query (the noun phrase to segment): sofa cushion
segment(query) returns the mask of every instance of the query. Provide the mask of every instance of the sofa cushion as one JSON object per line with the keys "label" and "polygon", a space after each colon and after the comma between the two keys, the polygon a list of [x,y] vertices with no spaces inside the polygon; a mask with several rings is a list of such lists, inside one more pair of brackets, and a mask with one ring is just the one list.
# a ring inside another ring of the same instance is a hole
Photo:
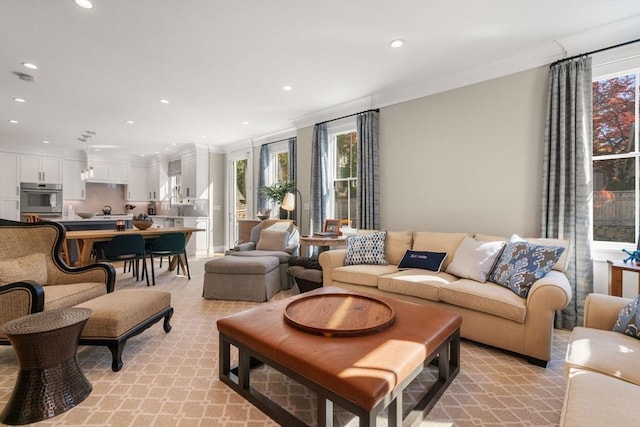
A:
{"label": "sofa cushion", "polygon": [[466,236],[472,236],[468,233],[427,232],[414,232],[413,237],[413,245],[412,249],[418,251],[445,252],[449,255],[442,265],[442,269],[446,270],[452,258],[452,256],[462,241]]}
{"label": "sofa cushion", "polygon": [[84,283],[78,283],[59,285],[49,285],[44,288],[44,311],[55,309],[71,307],[106,294],[106,287],[104,283],[88,282]]}
{"label": "sofa cushion", "polygon": [[[571,252],[571,242],[567,240],[546,238],[523,238],[522,240],[528,241],[528,242],[544,246],[559,246],[565,249],[562,254],[554,265],[552,269],[557,271],[564,272],[567,270],[570,259],[569,259]],[[475,234],[474,236],[476,240],[483,241],[507,241],[507,238],[500,236],[481,234]]]}
{"label": "sofa cushion", "polygon": [[411,231],[387,231],[386,251],[387,259],[390,264],[398,265],[407,251],[412,248],[413,234]]}
{"label": "sofa cushion", "polygon": [[47,266],[44,253],[33,253],[33,254],[20,257],[13,259],[0,261],[0,284],[4,284],[27,280],[32,280],[43,286],[47,283]]}
{"label": "sofa cushion", "polygon": [[381,276],[378,281],[378,288],[381,290],[401,294],[413,296],[434,301],[439,301],[439,290],[442,286],[446,286],[458,279],[454,276],[442,272],[438,273],[422,269],[409,269]]}
{"label": "sofa cushion", "polygon": [[447,268],[447,272],[462,278],[468,278],[483,283],[485,282],[504,246],[506,242],[498,241],[480,241],[468,236],[463,240],[453,256],[453,259]]}
{"label": "sofa cushion", "polygon": [[514,235],[506,245],[499,259],[489,277],[489,280],[510,289],[521,297],[526,298],[531,287],[537,280],[545,276],[552,268],[564,250],[564,248],[557,246],[543,246],[527,242]]}
{"label": "sofa cushion", "polygon": [[439,292],[439,299],[444,302],[457,306],[487,313],[511,320],[516,322],[523,323],[526,316],[526,301],[508,289],[496,284],[488,282],[482,284],[468,279],[460,279],[446,286],[440,287]]}
{"label": "sofa cushion", "polygon": [[437,273],[441,271],[442,264],[447,256],[446,252],[413,251],[412,250],[408,250],[398,266],[399,269],[422,269],[432,271]]}
{"label": "sofa cushion", "polygon": [[374,287],[378,286],[379,277],[388,274],[393,273],[398,271],[396,265],[352,265],[348,266],[343,266],[332,269],[331,276],[333,281]]}
{"label": "sofa cushion", "polygon": [[640,417],[640,406],[637,401],[640,396],[640,386],[622,381],[609,376],[578,369],[572,369],[568,379],[561,415],[560,426],[636,426]]}
{"label": "sofa cushion", "polygon": [[[640,295],[621,310],[612,331],[624,334],[640,340]],[[639,365],[638,369],[640,369]]]}
{"label": "sofa cushion", "polygon": [[369,234],[350,236],[347,240],[347,251],[344,265],[357,265],[361,264],[374,265],[388,265],[385,251],[386,237],[386,232],[382,231]]}
{"label": "sofa cushion", "polygon": [[640,386],[640,371],[638,363],[638,356],[640,352],[640,341],[631,337],[616,332],[584,327],[575,327],[572,332],[566,354],[565,363],[565,376],[567,376],[570,368],[579,368],[617,377]]}

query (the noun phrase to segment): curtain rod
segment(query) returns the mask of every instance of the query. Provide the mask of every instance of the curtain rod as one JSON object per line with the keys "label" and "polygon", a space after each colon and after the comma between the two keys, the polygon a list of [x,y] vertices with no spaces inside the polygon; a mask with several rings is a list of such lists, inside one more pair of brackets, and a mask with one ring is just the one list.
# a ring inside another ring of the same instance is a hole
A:
{"label": "curtain rod", "polygon": [[273,141],[268,143],[260,144],[260,146],[264,145],[268,145],[282,142],[287,141],[289,141],[291,139],[297,139],[297,137],[296,136],[292,136],[294,137],[286,138],[279,140]]}
{"label": "curtain rod", "polygon": [[640,39],[637,39],[607,47],[591,51],[576,55],[566,58],[558,60],[549,65],[550,67],[563,62],[568,61],[584,56],[590,55],[608,50],[617,48],[625,46],[631,44],[640,42]]}
{"label": "curtain rod", "polygon": [[355,113],[336,118],[316,123],[316,125],[323,124],[339,120],[350,117],[355,116],[359,114],[370,112],[379,112],[379,109],[370,109],[368,110],[362,111],[358,113]]}

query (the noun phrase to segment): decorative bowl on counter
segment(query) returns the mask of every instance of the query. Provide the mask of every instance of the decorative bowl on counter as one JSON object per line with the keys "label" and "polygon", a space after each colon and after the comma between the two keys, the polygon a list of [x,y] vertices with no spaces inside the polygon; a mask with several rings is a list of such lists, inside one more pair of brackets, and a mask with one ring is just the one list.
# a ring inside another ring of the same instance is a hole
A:
{"label": "decorative bowl on counter", "polygon": [[94,213],[81,212],[77,212],[77,215],[82,218],[84,219],[88,219],[93,217],[94,215]]}
{"label": "decorative bowl on counter", "polygon": [[153,221],[151,220],[141,220],[133,219],[132,222],[134,226],[135,227],[140,230],[144,230],[147,229],[153,225]]}

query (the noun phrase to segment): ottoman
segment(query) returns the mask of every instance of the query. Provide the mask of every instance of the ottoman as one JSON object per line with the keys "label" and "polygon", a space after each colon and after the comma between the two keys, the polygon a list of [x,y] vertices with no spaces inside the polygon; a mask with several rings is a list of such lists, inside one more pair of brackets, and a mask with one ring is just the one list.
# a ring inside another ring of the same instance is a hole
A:
{"label": "ottoman", "polygon": [[142,332],[164,317],[164,331],[168,333],[171,329],[170,320],[174,310],[171,306],[171,292],[148,289],[133,289],[116,291],[93,299],[75,306],[79,308],[89,308],[94,311],[82,331],[79,344],[84,345],[103,345],[108,347],[112,354],[112,370],[118,372],[122,366],[122,352],[128,339]]}
{"label": "ottoman", "polygon": [[270,256],[260,257],[248,257],[226,256],[220,258],[216,258],[205,263],[205,271],[202,296],[206,299],[232,300],[262,302],[267,301],[280,290],[280,279],[279,258]]}

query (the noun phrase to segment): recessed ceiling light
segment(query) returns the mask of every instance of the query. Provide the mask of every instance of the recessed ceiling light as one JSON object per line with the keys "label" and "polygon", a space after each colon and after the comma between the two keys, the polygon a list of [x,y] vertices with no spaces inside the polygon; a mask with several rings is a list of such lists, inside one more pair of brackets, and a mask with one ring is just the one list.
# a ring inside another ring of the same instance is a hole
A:
{"label": "recessed ceiling light", "polygon": [[16,120],[11,119],[10,121],[9,119],[9,123],[16,124],[20,123]]}
{"label": "recessed ceiling light", "polygon": [[175,142],[170,145],[175,146],[177,145],[177,144]]}
{"label": "recessed ceiling light", "polygon": [[201,135],[201,138],[206,139],[207,137],[207,135]]}
{"label": "recessed ceiling light", "polygon": [[126,123],[129,124],[134,124],[134,121],[132,120],[127,120]]}
{"label": "recessed ceiling light", "polygon": [[145,154],[140,154],[140,157],[145,157]]}
{"label": "recessed ceiling light", "polygon": [[167,147],[163,150],[168,151],[171,149]]}
{"label": "recessed ceiling light", "polygon": [[33,64],[34,63],[23,62],[22,65],[26,68],[36,70],[34,69],[38,69],[37,65]]}
{"label": "recessed ceiling light", "polygon": [[42,143],[47,144],[49,144],[51,142],[47,140],[43,140]]}
{"label": "recessed ceiling light", "polygon": [[169,104],[169,101],[166,99],[160,99],[159,102],[165,104]]}
{"label": "recessed ceiling light", "polygon": [[247,125],[250,123],[247,121],[243,121],[242,123],[243,125]]}
{"label": "recessed ceiling light", "polygon": [[75,3],[79,6],[86,9],[92,9],[93,7],[93,5],[90,0],[75,0]]}
{"label": "recessed ceiling light", "polygon": [[282,87],[282,90],[287,91],[292,91],[293,87],[292,89],[292,86],[288,85],[286,85]]}
{"label": "recessed ceiling light", "polygon": [[404,44],[404,40],[400,39],[395,39],[397,40],[392,40],[389,44],[391,47],[396,48],[402,47]]}
{"label": "recessed ceiling light", "polygon": [[14,97],[13,100],[17,102],[24,103],[26,102],[26,100],[22,98],[20,98]]}

